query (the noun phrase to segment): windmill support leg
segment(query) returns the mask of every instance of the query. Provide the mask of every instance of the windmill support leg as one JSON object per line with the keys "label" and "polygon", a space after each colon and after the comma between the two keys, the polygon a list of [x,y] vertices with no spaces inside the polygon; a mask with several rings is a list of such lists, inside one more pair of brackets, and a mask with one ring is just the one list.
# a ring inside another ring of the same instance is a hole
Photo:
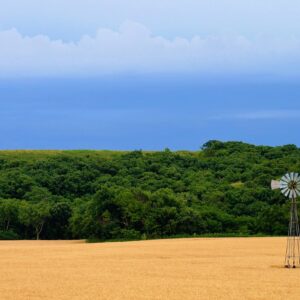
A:
{"label": "windmill support leg", "polygon": [[288,268],[295,268],[300,265],[300,240],[299,223],[298,216],[296,199],[294,197],[291,204],[290,219],[288,234],[285,261],[285,267]]}

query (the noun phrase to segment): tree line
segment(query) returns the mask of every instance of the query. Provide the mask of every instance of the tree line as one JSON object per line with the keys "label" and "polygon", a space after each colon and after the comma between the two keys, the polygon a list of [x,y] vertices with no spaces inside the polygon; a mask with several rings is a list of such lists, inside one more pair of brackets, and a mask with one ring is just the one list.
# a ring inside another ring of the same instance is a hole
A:
{"label": "tree line", "polygon": [[288,221],[289,203],[279,192],[270,190],[270,180],[279,178],[288,171],[300,171],[300,149],[293,145],[288,145],[276,147],[256,146],[240,142],[209,141],[198,151],[181,151],[173,152],[168,149],[154,152],[140,151],[121,152],[111,151],[0,151],[0,239],[97,239],[101,240],[122,239],[126,240],[156,238],[178,235],[202,235],[217,234],[240,235],[286,235]]}

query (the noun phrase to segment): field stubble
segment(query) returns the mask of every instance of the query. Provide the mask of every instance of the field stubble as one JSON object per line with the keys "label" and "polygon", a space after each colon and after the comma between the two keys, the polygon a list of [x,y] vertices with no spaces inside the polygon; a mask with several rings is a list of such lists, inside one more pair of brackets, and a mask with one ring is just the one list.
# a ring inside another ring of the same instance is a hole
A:
{"label": "field stubble", "polygon": [[87,244],[81,241],[28,241],[0,242],[0,300],[50,299],[63,300],[108,299],[113,300],[118,299],[122,300],[147,299],[151,300],[162,299],[171,300],[176,299],[269,299],[300,299],[300,287],[298,283],[300,276],[300,269],[293,269],[289,270],[282,267],[286,240],[282,238],[201,238],[197,239],[181,239],[112,243]]}

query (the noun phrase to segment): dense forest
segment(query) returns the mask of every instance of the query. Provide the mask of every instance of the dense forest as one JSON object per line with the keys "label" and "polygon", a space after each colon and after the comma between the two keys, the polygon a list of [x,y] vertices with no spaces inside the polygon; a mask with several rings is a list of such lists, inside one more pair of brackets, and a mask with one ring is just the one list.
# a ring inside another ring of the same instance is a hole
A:
{"label": "dense forest", "polygon": [[0,151],[0,239],[96,239],[101,240],[122,239],[126,240],[156,238],[178,235],[207,235],[211,234],[246,235],[284,235],[287,230],[289,206],[288,200],[277,191],[270,190],[270,180],[279,178],[288,171],[300,171],[300,149],[293,145],[277,147],[256,146],[239,142],[208,141],[199,151],[192,152],[186,151],[173,152],[168,149],[159,152],[135,151],[128,152],[114,151]]}

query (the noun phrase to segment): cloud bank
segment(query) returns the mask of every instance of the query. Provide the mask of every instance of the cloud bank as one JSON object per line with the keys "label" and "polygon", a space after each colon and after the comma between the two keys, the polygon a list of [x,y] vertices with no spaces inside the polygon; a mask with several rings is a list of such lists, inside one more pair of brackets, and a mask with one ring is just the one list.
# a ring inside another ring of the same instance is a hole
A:
{"label": "cloud bank", "polygon": [[29,76],[62,76],[69,75],[73,76],[100,75],[110,73],[135,72],[145,73],[150,72],[189,72],[203,74],[265,74],[293,76],[300,74],[300,39],[294,36],[282,38],[273,38],[265,36],[257,36],[251,39],[241,35],[229,36],[230,35],[196,36],[190,39],[179,37],[172,39],[168,39],[161,36],[153,35],[149,29],[143,25],[130,21],[123,23],[117,31],[101,27],[94,36],[84,35],[78,41],[70,42],[65,42],[61,40],[51,40],[47,35],[24,36],[15,29],[0,31],[0,77]]}

